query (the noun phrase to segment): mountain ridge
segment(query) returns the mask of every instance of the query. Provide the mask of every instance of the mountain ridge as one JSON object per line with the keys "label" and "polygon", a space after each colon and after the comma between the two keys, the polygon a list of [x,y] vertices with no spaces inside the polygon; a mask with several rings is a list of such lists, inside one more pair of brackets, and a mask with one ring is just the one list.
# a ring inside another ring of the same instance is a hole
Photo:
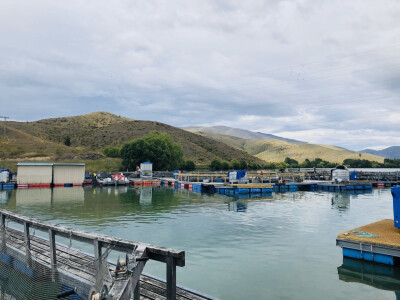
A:
{"label": "mountain ridge", "polygon": [[384,158],[383,157],[370,154],[353,151],[340,147],[329,145],[321,145],[302,142],[303,143],[294,143],[287,141],[275,139],[245,139],[235,136],[231,136],[223,134],[212,133],[201,131],[198,134],[209,137],[245,151],[267,162],[280,162],[284,161],[286,157],[302,162],[306,159],[312,160],[318,158],[336,163],[342,163],[344,159],[365,159],[379,162],[383,162]]}
{"label": "mountain ridge", "polygon": [[383,157],[391,159],[400,159],[400,146],[390,146],[390,147],[383,149],[380,150],[366,149],[361,150],[360,152],[367,153],[375,155],[383,156]]}
{"label": "mountain ridge", "polygon": [[213,133],[232,136],[245,139],[274,139],[286,141],[294,143],[307,143],[305,142],[293,139],[285,138],[274,135],[261,132],[256,132],[243,129],[239,128],[230,127],[221,125],[216,125],[218,126],[213,126],[209,127],[205,126],[195,126],[183,127],[181,128],[193,132],[193,131],[200,132],[198,131],[204,132]]}

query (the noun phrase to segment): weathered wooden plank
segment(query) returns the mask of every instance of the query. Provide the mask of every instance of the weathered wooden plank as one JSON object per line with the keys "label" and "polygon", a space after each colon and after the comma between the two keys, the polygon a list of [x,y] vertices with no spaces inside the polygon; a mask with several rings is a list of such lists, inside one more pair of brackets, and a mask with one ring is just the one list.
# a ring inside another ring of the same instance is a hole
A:
{"label": "weathered wooden plank", "polygon": [[[94,276],[84,271],[80,270],[77,268],[73,268],[68,265],[65,264],[59,260],[58,263],[57,268],[68,272],[76,277],[79,277],[87,281],[94,282],[95,280]],[[35,247],[33,247],[32,250],[32,254],[33,258],[37,259],[42,262],[46,264],[50,264],[51,263],[50,259],[49,254],[48,252],[37,252],[35,251]],[[19,244],[17,244],[9,243],[8,246],[10,246],[21,251],[22,252],[24,247]]]}
{"label": "weathered wooden plank", "polygon": [[[164,290],[163,295],[166,295],[166,283],[157,279],[143,275],[141,278],[141,284],[143,288],[147,288],[150,286],[148,285],[154,286],[160,289]],[[189,291],[177,287],[176,294],[177,292],[177,297],[180,296],[185,298],[186,299],[199,300],[210,299],[212,299],[205,296],[203,296],[197,295]]]}
{"label": "weathered wooden plank", "polygon": [[[150,284],[146,282],[142,282],[142,289],[144,290],[153,292],[153,293],[163,297],[166,299],[168,298],[166,296],[167,292],[165,289],[155,285]],[[175,299],[177,300],[181,300],[196,299],[194,298],[188,298],[184,296],[180,295],[177,294]],[[201,300],[204,300],[202,297]]]}
{"label": "weathered wooden plank", "polygon": [[[56,247],[59,259],[63,258],[78,264],[85,265],[89,264],[93,264],[93,257],[88,256],[82,253],[77,250],[70,249],[57,244],[56,243]],[[30,241],[31,239],[31,247],[36,246],[35,251],[44,251],[49,252],[49,241],[35,236],[31,236]],[[13,229],[9,229],[11,236],[20,240],[21,236],[18,231]],[[92,268],[95,273],[94,266],[93,268]]]}
{"label": "weathered wooden plank", "polygon": [[[83,266],[92,274],[96,274],[95,268],[93,267],[86,266],[91,263],[94,266],[93,261],[93,257],[86,256],[82,255],[79,255],[79,252],[74,250],[63,247],[59,245],[56,245],[59,250],[61,250],[57,252],[57,260],[67,265],[72,268],[73,267],[81,269]],[[32,252],[44,254],[44,255],[49,258],[47,262],[51,263],[51,256],[50,252],[49,241],[35,237],[36,238],[31,238],[31,250]],[[18,235],[13,236],[16,233],[10,233],[11,237],[18,239]],[[81,257],[87,258],[83,260]]]}
{"label": "weathered wooden plank", "polygon": [[152,291],[148,290],[146,290],[142,289],[141,294],[141,300],[143,296],[144,297],[145,297],[152,300],[166,300],[166,297],[158,294]]}
{"label": "weathered wooden plank", "polygon": [[24,239],[25,249],[26,257],[30,258],[30,237],[29,239],[30,234],[29,232],[30,224],[28,222],[24,222],[23,224],[24,228]]}
{"label": "weathered wooden plank", "polygon": [[54,267],[56,267],[57,262],[57,258],[55,238],[55,234],[54,230],[50,229],[48,230],[49,236],[49,250],[51,266]]}

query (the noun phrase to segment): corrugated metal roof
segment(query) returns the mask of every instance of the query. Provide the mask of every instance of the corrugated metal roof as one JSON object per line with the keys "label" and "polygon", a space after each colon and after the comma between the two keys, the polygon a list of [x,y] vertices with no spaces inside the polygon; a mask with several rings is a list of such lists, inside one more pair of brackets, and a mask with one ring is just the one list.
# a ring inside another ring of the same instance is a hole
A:
{"label": "corrugated metal roof", "polygon": [[54,163],[46,162],[20,162],[16,165],[19,166],[53,166]]}
{"label": "corrugated metal roof", "polygon": [[85,163],[54,163],[55,166],[85,166]]}
{"label": "corrugated metal roof", "polygon": [[85,163],[61,163],[43,162],[20,162],[16,165],[19,166],[55,166],[59,165],[60,166],[85,166]]}

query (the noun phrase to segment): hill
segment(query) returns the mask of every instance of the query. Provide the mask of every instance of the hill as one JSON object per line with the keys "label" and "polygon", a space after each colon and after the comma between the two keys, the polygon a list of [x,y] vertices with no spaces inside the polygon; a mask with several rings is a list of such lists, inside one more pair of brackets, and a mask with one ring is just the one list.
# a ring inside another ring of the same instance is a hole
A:
{"label": "hill", "polygon": [[395,159],[400,159],[400,146],[392,146],[381,150],[365,149],[359,152],[367,153],[375,155],[378,155],[386,158]]}
{"label": "hill", "polygon": [[305,143],[291,143],[291,142],[274,139],[244,139],[231,136],[212,133],[199,132],[200,135],[206,136],[222,142],[234,147],[245,151],[267,162],[283,162],[287,156],[300,162],[302,162],[306,159],[312,160],[316,158],[320,158],[331,162],[342,163],[344,159],[365,159],[379,162],[383,162],[384,158],[380,156],[357,152],[334,146],[326,145],[321,145]]}
{"label": "hill", "polygon": [[201,132],[213,134],[218,134],[231,136],[240,138],[245,139],[272,139],[285,141],[295,143],[306,143],[301,141],[285,138],[273,135],[260,132],[255,132],[238,128],[234,128],[225,126],[219,126],[205,127],[195,126],[193,127],[186,127],[182,129],[192,132],[197,132],[195,133]]}
{"label": "hill", "polygon": [[[154,130],[170,134],[174,140],[182,145],[185,159],[193,160],[198,164],[208,164],[215,158],[222,160],[243,159],[247,162],[263,163],[263,161],[245,152],[209,138],[198,135],[160,122],[135,120],[103,112],[98,112],[90,114],[72,117],[45,119],[33,122],[7,122],[7,140],[1,144],[0,156],[4,158],[18,158],[23,159],[27,158],[63,160],[70,159],[99,159],[103,158],[102,150],[107,146],[120,146],[124,143],[133,139],[138,138]],[[63,144],[66,137],[70,137],[71,143],[69,147]]]}

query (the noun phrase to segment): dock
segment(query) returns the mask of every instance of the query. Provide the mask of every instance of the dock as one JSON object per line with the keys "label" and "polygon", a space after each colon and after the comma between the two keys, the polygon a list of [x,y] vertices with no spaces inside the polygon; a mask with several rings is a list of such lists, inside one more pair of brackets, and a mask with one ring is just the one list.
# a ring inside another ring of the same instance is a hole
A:
{"label": "dock", "polygon": [[349,230],[339,234],[336,240],[336,245],[342,248],[343,256],[363,260],[381,263],[391,265],[398,265],[400,262],[400,229],[394,227],[394,220],[388,219],[383,220]]}
{"label": "dock", "polygon": [[[47,282],[57,283],[56,288],[60,287],[58,293],[69,292],[75,293],[82,299],[99,299],[100,293],[108,299],[161,299],[202,300],[211,298],[177,286],[176,281],[176,266],[183,267],[185,263],[185,252],[177,250],[87,232],[34,220],[5,210],[0,210],[0,264],[17,266],[17,270],[23,273],[34,280],[38,273],[47,276]],[[148,259],[166,264],[166,282],[143,274],[143,270]],[[82,243],[90,244],[94,251],[94,255],[83,252],[72,247],[72,241]],[[120,253],[124,259],[111,263],[108,256],[112,252]],[[69,241],[69,245],[55,240],[60,237]],[[19,292],[11,290],[7,293]],[[23,230],[17,228],[22,226]],[[28,295],[24,297],[31,299]]]}

